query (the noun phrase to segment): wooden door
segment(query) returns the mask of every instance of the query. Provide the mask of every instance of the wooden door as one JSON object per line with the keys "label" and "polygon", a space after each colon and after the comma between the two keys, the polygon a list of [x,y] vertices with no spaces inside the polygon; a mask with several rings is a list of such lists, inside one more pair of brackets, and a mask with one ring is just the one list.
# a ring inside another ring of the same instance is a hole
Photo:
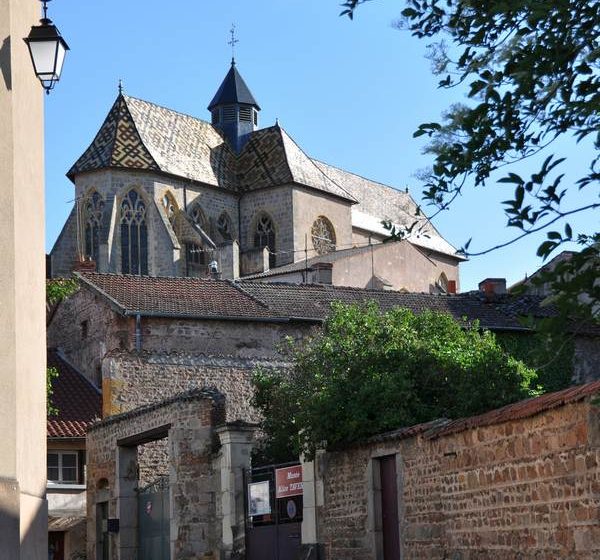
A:
{"label": "wooden door", "polygon": [[400,560],[399,516],[398,515],[398,494],[396,468],[396,457],[392,455],[380,458],[381,496],[383,544],[383,560]]}

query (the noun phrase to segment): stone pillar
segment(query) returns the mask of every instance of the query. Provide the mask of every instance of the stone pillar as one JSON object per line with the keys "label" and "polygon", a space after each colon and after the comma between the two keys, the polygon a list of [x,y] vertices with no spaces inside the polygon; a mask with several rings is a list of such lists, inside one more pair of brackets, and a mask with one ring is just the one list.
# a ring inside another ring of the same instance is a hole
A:
{"label": "stone pillar", "polygon": [[0,417],[2,421],[0,464],[0,559],[5,560],[41,560],[47,558],[47,507],[45,497],[46,480],[45,307],[43,114],[43,91],[34,73],[27,47],[23,40],[40,17],[40,4],[35,0],[0,0],[0,252],[2,259],[0,270],[0,384]]}
{"label": "stone pillar", "polygon": [[119,553],[119,560],[138,560],[138,530],[137,489],[138,475],[137,446],[128,447],[120,446],[117,448],[116,469],[116,491],[119,525],[119,531],[116,536],[116,546]]}
{"label": "stone pillar", "polygon": [[319,550],[318,539],[318,506],[324,505],[323,486],[323,481],[319,479],[317,468],[318,462],[323,460],[324,453],[319,451],[313,461],[305,461],[304,456],[300,459],[302,467],[303,481],[303,520],[301,526],[301,540],[302,558],[308,560],[315,560],[323,557]]}
{"label": "stone pillar", "polygon": [[222,544],[223,558],[228,559],[243,553],[245,546],[245,523],[244,500],[245,487],[244,480],[244,470],[251,467],[251,452],[255,442],[256,426],[227,425],[216,429],[222,446],[219,464],[220,476],[220,489],[222,525]]}
{"label": "stone pillar", "polygon": [[221,272],[222,272],[222,278],[236,280],[240,275],[240,266],[239,245],[237,241],[233,240],[224,244],[219,247]]}

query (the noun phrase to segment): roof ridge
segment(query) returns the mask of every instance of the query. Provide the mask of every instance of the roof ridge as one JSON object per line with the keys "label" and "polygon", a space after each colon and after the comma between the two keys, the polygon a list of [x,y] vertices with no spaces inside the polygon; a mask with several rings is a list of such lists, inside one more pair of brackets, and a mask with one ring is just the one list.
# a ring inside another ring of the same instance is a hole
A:
{"label": "roof ridge", "polygon": [[[275,125],[280,129],[283,134],[285,134],[296,147],[308,160],[323,176],[334,184],[338,188],[346,194],[348,198],[356,204],[359,204],[358,200],[355,199],[353,195],[352,195],[338,183],[328,175],[326,174],[300,146],[288,132],[280,125]],[[287,156],[287,152],[284,144],[283,148]],[[329,193],[337,196],[341,196],[336,193]],[[290,174],[294,177],[290,167]],[[286,158],[286,164],[287,162],[287,157]],[[289,162],[288,165],[289,168]]]}
{"label": "roof ridge", "polygon": [[130,95],[122,94],[123,97],[127,99],[132,99],[136,101],[140,101],[159,108],[179,115],[185,117],[198,121],[211,127],[216,131],[219,131],[208,121],[200,118],[190,114],[179,111],[151,101]]}
{"label": "roof ridge", "polygon": [[353,175],[362,179],[370,183],[373,183],[396,192],[400,194],[406,195],[410,198],[416,203],[416,202],[410,193],[405,192],[389,184],[379,181],[371,179],[353,171],[350,171],[339,166],[328,163],[317,158],[311,158],[316,165],[322,164],[327,166],[349,174]]}

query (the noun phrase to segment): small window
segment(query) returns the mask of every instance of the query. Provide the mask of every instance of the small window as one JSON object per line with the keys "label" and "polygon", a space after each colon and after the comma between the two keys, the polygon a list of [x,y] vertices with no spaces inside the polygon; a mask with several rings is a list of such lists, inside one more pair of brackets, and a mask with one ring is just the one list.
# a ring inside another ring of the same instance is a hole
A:
{"label": "small window", "polygon": [[48,481],[65,484],[76,484],[79,482],[78,471],[78,453],[69,451],[52,451],[47,453],[47,475]]}
{"label": "small window", "polygon": [[240,107],[239,112],[239,117],[240,121],[247,122],[252,122],[252,108],[250,107]]}
{"label": "small window", "polygon": [[88,320],[85,320],[80,323],[81,328],[81,339],[83,340],[87,338],[88,334]]}

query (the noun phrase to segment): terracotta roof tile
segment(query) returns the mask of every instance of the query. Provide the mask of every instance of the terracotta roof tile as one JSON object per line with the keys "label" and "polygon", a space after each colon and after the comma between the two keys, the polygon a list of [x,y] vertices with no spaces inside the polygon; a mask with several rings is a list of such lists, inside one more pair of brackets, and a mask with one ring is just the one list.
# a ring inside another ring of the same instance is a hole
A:
{"label": "terracotta roof tile", "polygon": [[237,283],[242,289],[266,304],[276,314],[282,316],[322,320],[329,314],[332,302],[339,301],[350,304],[375,300],[384,312],[395,307],[404,307],[418,313],[428,309],[436,311],[449,313],[457,319],[479,320],[482,327],[499,330],[504,329],[524,329],[517,318],[503,312],[493,303],[488,303],[477,294],[472,293],[453,295],[441,295],[417,293],[406,293],[384,290],[368,290],[360,288],[334,286],[319,284],[303,284],[255,282],[242,280]]}
{"label": "terracotta roof tile", "polygon": [[600,392],[600,380],[585,384],[571,387],[566,389],[510,404],[477,416],[459,419],[450,422],[432,433],[430,437],[434,438],[476,427],[482,427],[530,417],[548,410],[571,403],[576,402]]}
{"label": "terracotta roof tile", "polygon": [[110,300],[125,314],[160,315],[195,318],[258,319],[272,319],[276,316],[264,304],[229,281],[208,279],[172,277],[155,277],[90,273],[80,273],[79,276],[85,284]]}
{"label": "terracotta roof tile", "polygon": [[58,409],[58,414],[47,418],[47,436],[51,438],[80,438],[85,437],[87,429],[101,414],[101,395],[98,389],[96,388],[69,364],[55,350],[48,350],[48,367],[55,367],[60,374],[53,384],[52,404]]}

